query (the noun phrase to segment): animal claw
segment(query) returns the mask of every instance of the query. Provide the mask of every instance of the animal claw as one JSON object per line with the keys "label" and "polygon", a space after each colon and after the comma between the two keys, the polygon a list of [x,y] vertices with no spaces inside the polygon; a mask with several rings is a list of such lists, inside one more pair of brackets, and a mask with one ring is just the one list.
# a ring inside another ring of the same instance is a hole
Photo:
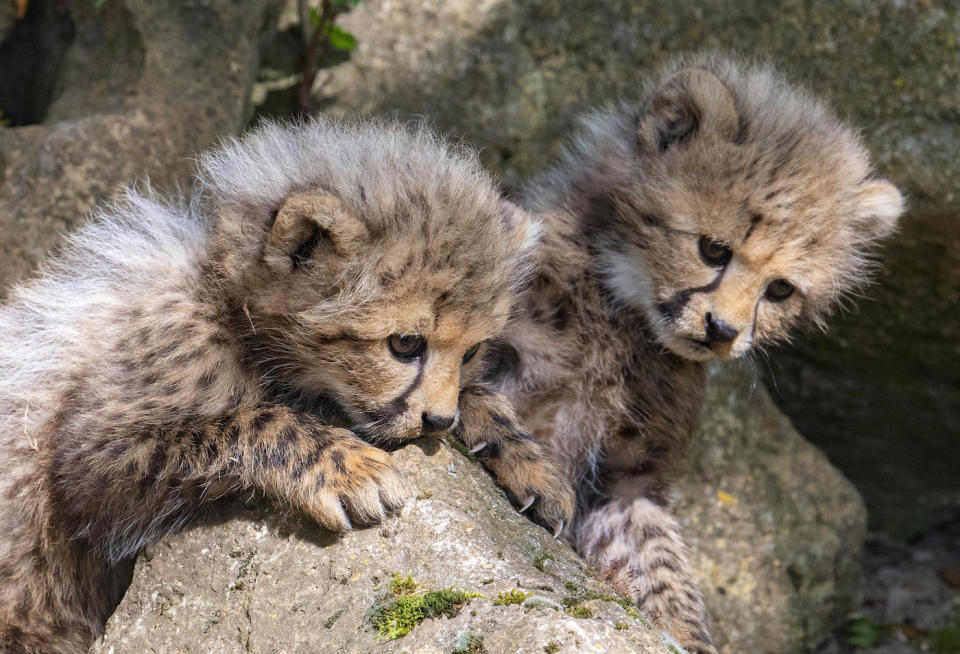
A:
{"label": "animal claw", "polygon": [[487,446],[487,442],[486,441],[482,441],[476,445],[472,448],[471,447],[470,452],[471,454],[475,454],[486,447]]}
{"label": "animal claw", "polygon": [[554,539],[558,539],[563,530],[564,526],[564,521],[560,520],[555,528],[554,533]]}
{"label": "animal claw", "polygon": [[532,504],[536,501],[536,495],[530,495],[522,506],[519,510],[519,513],[522,513],[529,509]]}

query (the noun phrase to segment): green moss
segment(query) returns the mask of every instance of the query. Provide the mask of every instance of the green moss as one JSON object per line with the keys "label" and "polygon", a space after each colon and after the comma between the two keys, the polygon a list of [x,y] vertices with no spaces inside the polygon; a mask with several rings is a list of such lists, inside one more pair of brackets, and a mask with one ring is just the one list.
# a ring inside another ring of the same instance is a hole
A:
{"label": "green moss", "polygon": [[626,623],[617,621],[614,626],[616,630],[620,631],[625,630],[629,628],[629,625]]}
{"label": "green moss", "polygon": [[633,607],[625,609],[625,610],[628,615],[636,619],[643,625],[650,628],[650,625],[646,619],[638,613]]}
{"label": "green moss", "polygon": [[671,644],[667,644],[666,646],[668,650],[669,651],[673,654],[681,654],[680,650],[675,646]]}
{"label": "green moss", "polygon": [[482,636],[468,632],[462,632],[458,637],[454,648],[450,654],[480,654],[485,652]]}
{"label": "green moss", "polygon": [[417,585],[411,575],[404,577],[399,573],[395,573],[388,585],[391,590],[396,594],[400,595],[411,594],[416,590]]}
{"label": "green moss", "polygon": [[487,579],[481,580],[481,585],[488,585],[494,582],[496,580],[493,578],[489,578]]}
{"label": "green moss", "polygon": [[332,614],[324,623],[324,628],[328,629],[332,628],[336,621],[341,617],[345,610],[341,608]]}
{"label": "green moss", "polygon": [[445,439],[447,443],[461,454],[472,462],[477,462],[476,458],[462,442],[455,438],[450,437]]}
{"label": "green moss", "polygon": [[602,594],[595,591],[581,588],[569,582],[564,587],[573,594],[560,601],[564,607],[568,608],[586,601],[597,600],[616,603],[622,607],[632,617],[640,619],[639,615],[636,611],[633,601],[627,598],[619,596]]}
{"label": "green moss", "polygon": [[416,496],[417,501],[418,500],[423,500],[430,499],[433,495],[433,493],[429,491],[424,491],[420,493]]}
{"label": "green moss", "polygon": [[933,633],[932,632],[930,640],[935,654],[960,654],[960,626],[951,626]]}
{"label": "green moss", "polygon": [[523,602],[523,606],[527,611],[545,609],[559,610],[562,607],[554,602],[541,597],[532,597]]}
{"label": "green moss", "polygon": [[577,618],[589,618],[593,617],[593,611],[588,607],[580,605],[576,605],[568,608],[566,612],[572,617]]}
{"label": "green moss", "polygon": [[505,605],[522,604],[531,594],[513,588],[510,592],[500,592],[494,602],[494,605]]}
{"label": "green moss", "polygon": [[380,640],[385,641],[393,640],[403,637],[426,619],[444,616],[448,618],[455,617],[463,606],[467,604],[479,594],[449,588],[420,594],[402,594],[388,604],[377,607],[373,612],[372,621],[377,630]]}
{"label": "green moss", "polygon": [[559,651],[561,646],[558,642],[554,640],[545,645],[543,649],[546,654],[554,654]]}
{"label": "green moss", "polygon": [[535,557],[533,564],[538,570],[543,571],[545,562],[549,560],[553,560],[556,558],[554,556],[546,553],[541,553]]}

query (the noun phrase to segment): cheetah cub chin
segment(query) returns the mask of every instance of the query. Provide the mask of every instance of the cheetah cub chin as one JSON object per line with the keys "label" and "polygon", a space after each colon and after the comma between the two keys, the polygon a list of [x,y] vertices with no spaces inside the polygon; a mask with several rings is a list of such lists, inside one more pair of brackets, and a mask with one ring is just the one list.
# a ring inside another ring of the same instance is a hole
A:
{"label": "cheetah cub chin", "polygon": [[868,156],[853,130],[840,123],[819,101],[789,85],[772,70],[717,55],[677,59],[647,86],[639,103],[626,103],[589,116],[559,165],[529,186],[524,204],[545,223],[539,272],[520,318],[509,328],[498,354],[501,388],[514,402],[520,417],[535,437],[547,443],[577,489],[581,511],[567,533],[580,551],[681,644],[693,652],[714,652],[702,598],[691,574],[677,523],[667,512],[670,482],[696,421],[703,391],[703,360],[739,358],[786,337],[795,325],[821,325],[835,299],[864,282],[869,247],[893,231],[904,205],[894,186],[873,176]]}
{"label": "cheetah cub chin", "polygon": [[392,125],[349,126],[318,121],[296,126],[268,125],[201,158],[198,191],[188,206],[129,191],[115,206],[79,231],[36,280],[18,287],[0,314],[0,445],[5,455],[0,484],[0,651],[84,653],[119,599],[132,558],[143,545],[184,524],[195,508],[231,492],[257,489],[303,511],[331,530],[381,520],[405,501],[405,482],[388,454],[368,443],[395,442],[458,427],[460,395],[466,396],[474,438],[486,427],[503,445],[487,463],[516,498],[543,497],[537,508],[543,519],[558,524],[573,511],[571,488],[536,442],[518,432],[489,429],[512,415],[506,400],[479,382],[485,342],[504,328],[539,230],[538,223],[504,200],[471,154],[454,151],[429,132]]}

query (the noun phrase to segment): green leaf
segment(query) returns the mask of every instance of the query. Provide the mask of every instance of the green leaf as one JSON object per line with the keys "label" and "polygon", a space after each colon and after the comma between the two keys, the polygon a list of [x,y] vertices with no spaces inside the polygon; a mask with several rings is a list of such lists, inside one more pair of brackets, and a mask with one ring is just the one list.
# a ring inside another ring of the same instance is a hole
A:
{"label": "green leaf", "polygon": [[862,618],[851,621],[848,626],[847,644],[859,647],[869,648],[875,645],[880,636],[880,630],[876,624],[869,618]]}
{"label": "green leaf", "polygon": [[313,29],[317,29],[320,27],[322,18],[317,8],[310,6],[309,9],[309,20],[310,24]]}
{"label": "green leaf", "polygon": [[362,0],[331,0],[333,5],[340,5],[355,6],[359,4]]}
{"label": "green leaf", "polygon": [[106,0],[95,0],[95,8],[99,8],[105,4]]}
{"label": "green leaf", "polygon": [[336,26],[331,26],[327,35],[330,45],[334,48],[347,51],[351,51],[355,49],[357,45],[356,37],[352,34]]}

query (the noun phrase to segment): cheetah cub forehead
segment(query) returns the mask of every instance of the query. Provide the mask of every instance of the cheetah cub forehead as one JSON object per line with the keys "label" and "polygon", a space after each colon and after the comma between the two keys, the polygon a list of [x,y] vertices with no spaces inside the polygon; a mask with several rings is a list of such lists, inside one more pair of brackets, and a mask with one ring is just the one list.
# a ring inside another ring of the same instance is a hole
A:
{"label": "cheetah cub forehead", "polygon": [[478,350],[505,326],[515,295],[527,272],[529,255],[538,235],[538,224],[503,198],[471,153],[454,149],[426,129],[387,125],[357,127],[318,121],[296,127],[269,125],[205,158],[201,163],[205,202],[216,216],[211,273],[232,305],[228,313],[244,332],[251,358],[269,384],[291,396],[331,398],[346,413],[354,430],[377,441],[405,439],[448,429],[458,420],[459,387],[478,372]]}
{"label": "cheetah cub forehead", "polygon": [[770,69],[720,57],[704,56],[674,62],[650,88],[641,106],[594,118],[593,131],[623,143],[619,185],[609,199],[607,233],[600,248],[612,292],[620,299],[643,310],[663,346],[689,359],[736,358],[758,347],[786,338],[791,327],[799,323],[819,324],[839,295],[865,281],[868,247],[893,231],[904,206],[901,195],[889,182],[873,177],[869,157],[854,131],[835,118],[820,101],[791,86]]}

